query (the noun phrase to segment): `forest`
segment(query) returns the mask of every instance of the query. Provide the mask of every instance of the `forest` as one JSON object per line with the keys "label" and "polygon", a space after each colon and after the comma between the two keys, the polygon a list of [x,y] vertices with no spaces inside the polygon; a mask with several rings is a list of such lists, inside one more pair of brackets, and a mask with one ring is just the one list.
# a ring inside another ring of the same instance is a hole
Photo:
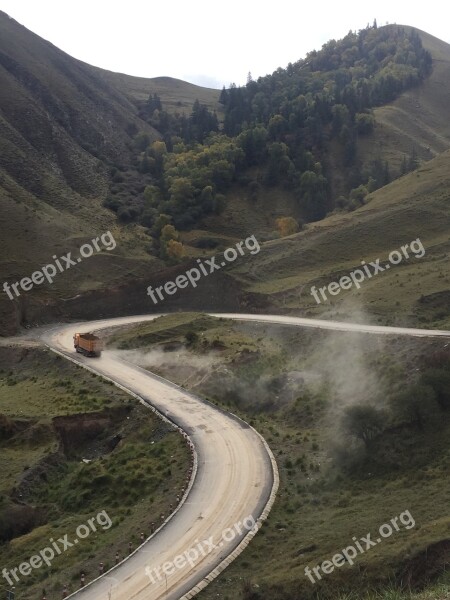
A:
{"label": "forest", "polygon": [[[223,119],[196,100],[191,114],[168,114],[156,93],[139,107],[140,116],[160,132],[161,140],[152,142],[147,134],[137,132],[134,138],[135,164],[131,169],[112,169],[112,186],[105,205],[115,211],[122,221],[136,221],[147,227],[158,245],[162,227],[170,223],[175,229],[187,229],[198,225],[207,214],[220,212],[226,203],[226,194],[234,185],[245,187],[249,200],[256,200],[260,188],[276,186],[292,192],[305,222],[319,220],[336,207],[355,208],[367,194],[417,166],[414,154],[403,162],[401,173],[391,173],[388,163],[376,159],[369,168],[362,169],[358,159],[358,139],[371,133],[374,126],[373,108],[391,102],[403,91],[419,84],[432,71],[432,56],[424,49],[417,31],[392,26],[379,28],[375,23],[357,32],[350,31],[341,41],[330,40],[318,51],[311,52],[304,58],[255,81],[249,74],[246,86],[231,85],[220,93],[220,103],[223,108]],[[346,198],[334,198],[329,184],[328,169],[331,141],[336,143],[345,168]]]}

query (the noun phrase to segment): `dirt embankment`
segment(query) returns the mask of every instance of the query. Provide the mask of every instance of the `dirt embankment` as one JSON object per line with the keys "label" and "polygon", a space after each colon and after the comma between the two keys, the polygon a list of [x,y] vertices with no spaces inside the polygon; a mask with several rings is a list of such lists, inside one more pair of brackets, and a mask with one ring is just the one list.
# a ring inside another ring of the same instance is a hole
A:
{"label": "dirt embankment", "polygon": [[445,539],[429,545],[426,549],[416,554],[412,558],[405,562],[398,576],[400,582],[401,580],[406,590],[410,588],[420,590],[436,580],[450,568],[450,539]]}
{"label": "dirt embankment", "polygon": [[48,519],[47,507],[37,505],[34,497],[37,489],[66,470],[68,462],[72,460],[91,460],[111,453],[122,440],[121,427],[131,409],[128,405],[94,413],[54,417],[51,422],[45,423],[32,419],[12,419],[0,413],[0,448],[6,444],[20,448],[26,446],[35,448],[52,441],[58,440],[58,449],[46,455],[35,465],[25,469],[17,485],[13,487],[0,503],[0,542],[4,542],[27,533],[36,527],[46,523]]}
{"label": "dirt embankment", "polygon": [[65,300],[58,300],[47,297],[43,298],[31,292],[13,301],[0,298],[0,336],[8,336],[16,334],[21,327],[30,327],[40,324],[73,319],[89,320],[148,313],[173,312],[182,310],[228,312],[251,310],[254,312],[268,308],[267,298],[261,295],[245,292],[237,280],[224,272],[217,272],[200,280],[196,288],[189,287],[178,291],[175,295],[166,297],[156,305],[147,293],[147,286],[157,287],[174,280],[176,276],[197,265],[193,263],[175,266],[149,275],[148,279],[117,287],[93,291]]}

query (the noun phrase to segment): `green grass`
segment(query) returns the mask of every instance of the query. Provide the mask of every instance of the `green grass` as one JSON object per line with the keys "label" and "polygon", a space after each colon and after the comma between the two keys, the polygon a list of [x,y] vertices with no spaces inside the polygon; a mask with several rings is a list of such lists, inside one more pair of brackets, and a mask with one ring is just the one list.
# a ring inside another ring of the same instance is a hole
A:
{"label": "green grass", "polygon": [[[0,533],[12,520],[20,531],[11,541],[0,544],[0,561],[5,568],[14,568],[49,545],[49,538],[57,539],[65,534],[73,541],[76,528],[104,510],[113,522],[112,528],[97,531],[55,559],[51,568],[41,567],[16,585],[16,594],[25,600],[33,600],[45,589],[49,599],[59,598],[66,583],[72,592],[79,587],[80,575],[84,571],[87,582],[96,576],[99,561],[104,562],[106,569],[114,564],[116,552],[123,558],[128,552],[128,542],[137,547],[141,532],[150,535],[152,524],[160,522],[160,514],[168,514],[169,504],[176,507],[176,497],[185,483],[189,460],[184,441],[173,428],[162,422],[151,412],[114,386],[46,350],[0,348],[0,413],[18,428],[14,435],[0,435]],[[20,493],[20,503],[13,499]]]}
{"label": "green grass", "polygon": [[[231,275],[262,303],[273,309],[295,312],[308,316],[324,315],[350,319],[362,312],[365,318],[377,323],[446,327],[450,324],[447,299],[450,288],[450,277],[447,266],[450,249],[450,233],[448,210],[450,181],[449,172],[450,152],[446,152],[412,173],[371,194],[364,206],[352,213],[332,215],[320,222],[308,225],[303,232],[280,240],[274,240],[264,244],[259,254],[241,260],[234,265]],[[427,251],[422,259],[412,258],[363,283],[359,291],[355,288],[341,293],[318,305],[310,294],[311,286],[325,286],[361,266],[361,261],[374,261],[378,258],[385,262],[390,252],[419,237]]]}
{"label": "green grass", "polygon": [[207,329],[218,320],[213,317],[200,315],[200,313],[174,313],[163,317],[159,317],[148,323],[143,324],[130,328],[127,326],[123,328],[117,333],[113,333],[109,338],[108,343],[112,345],[117,345],[121,349],[139,348],[151,343],[164,342],[169,342],[176,339],[184,338],[186,334],[194,328],[197,331]]}
{"label": "green grass", "polygon": [[211,110],[216,111],[220,117],[222,110],[219,100],[220,90],[206,88],[170,77],[141,78],[91,67],[96,74],[133,101],[146,101],[150,95],[156,94],[160,97],[164,109],[171,113],[180,113],[191,114],[194,103],[197,99]]}
{"label": "green grass", "polygon": [[418,593],[410,592],[405,592],[394,587],[388,590],[377,593],[369,593],[362,596],[357,593],[352,593],[339,596],[338,600],[450,600],[450,586],[449,577],[447,576],[443,578],[443,582],[439,584],[431,586],[426,590]]}
{"label": "green grass", "polygon": [[[390,588],[401,570],[410,570],[416,556],[434,543],[448,538],[450,531],[448,511],[449,490],[446,484],[450,455],[448,440],[450,421],[444,413],[441,426],[421,434],[412,429],[386,434],[378,441],[374,457],[360,458],[357,445],[345,458],[348,439],[339,450],[340,430],[338,424],[345,401],[375,401],[389,407],[389,399],[424,359],[444,345],[440,341],[388,338],[238,323],[215,318],[205,330],[205,317],[189,314],[164,317],[115,337],[116,344],[150,350],[165,349],[163,357],[150,368],[243,417],[265,436],[277,460],[281,481],[279,494],[268,520],[246,551],[213,583],[199,597],[203,599],[264,599],[285,600],[296,597],[312,598],[315,591],[322,598],[362,598],[407,599],[396,593],[382,591]],[[304,567],[318,565],[370,531],[373,536],[380,526],[408,509],[416,521],[415,529],[400,531],[357,559],[355,568],[343,567],[313,587],[304,574]],[[186,325],[199,336],[193,344],[186,346]],[[177,357],[181,351],[184,368],[177,367]],[[424,584],[424,579],[415,580],[412,570],[412,585]]]}

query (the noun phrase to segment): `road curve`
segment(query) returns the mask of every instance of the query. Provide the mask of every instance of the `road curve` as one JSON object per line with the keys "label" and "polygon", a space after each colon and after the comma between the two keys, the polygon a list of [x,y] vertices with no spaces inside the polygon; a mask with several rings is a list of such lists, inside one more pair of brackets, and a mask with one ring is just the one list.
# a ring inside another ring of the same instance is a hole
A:
{"label": "road curve", "polygon": [[403,335],[417,337],[445,337],[450,338],[450,331],[398,327],[382,326],[337,321],[303,318],[291,316],[271,315],[257,315],[233,313],[210,313],[210,316],[214,316],[236,320],[250,321],[264,323],[271,323],[283,325],[322,329],[338,331],[368,333],[375,334],[398,335]]}
{"label": "road curve", "polygon": [[[112,380],[151,404],[163,415],[188,434],[195,447],[198,467],[186,500],[166,524],[128,559],[108,573],[72,596],[80,600],[176,600],[192,597],[234,559],[253,537],[253,532],[248,533],[242,523],[250,515],[257,521],[266,517],[273,503],[278,485],[278,475],[274,459],[265,441],[255,430],[238,418],[214,407],[173,384],[121,359],[117,353],[105,351],[100,359],[90,359],[74,353],[72,336],[75,330],[84,331],[151,320],[154,316],[115,319],[67,325],[49,330],[42,337],[51,348],[74,361]],[[152,582],[145,572],[145,567],[154,570],[211,537],[217,547],[204,556],[200,555],[193,566],[186,564],[168,574],[154,575]],[[239,523],[242,534],[236,533],[234,539],[229,529]],[[225,530],[227,541],[221,538]]]}
{"label": "road curve", "polygon": [[[275,462],[267,445],[258,433],[241,420],[212,406],[175,385],[124,361],[114,352],[105,351],[100,359],[88,359],[74,353],[72,339],[74,330],[94,330],[152,320],[160,315],[142,315],[59,326],[47,331],[41,336],[51,348],[117,383],[149,403],[189,435],[196,450],[198,469],[185,502],[166,524],[128,559],[106,575],[72,596],[80,600],[149,600],[191,598],[231,562],[248,543],[253,534],[247,535],[245,531],[229,542],[222,541],[221,545],[197,561],[194,566],[186,565],[152,582],[145,573],[145,566],[155,569],[212,536],[215,543],[219,543],[223,531],[234,526],[250,515],[257,519],[266,517],[272,505],[278,485],[278,475]],[[376,326],[274,315],[252,315],[232,313],[211,313],[212,316],[240,320],[343,331],[385,334],[450,338],[450,331],[428,330]]]}

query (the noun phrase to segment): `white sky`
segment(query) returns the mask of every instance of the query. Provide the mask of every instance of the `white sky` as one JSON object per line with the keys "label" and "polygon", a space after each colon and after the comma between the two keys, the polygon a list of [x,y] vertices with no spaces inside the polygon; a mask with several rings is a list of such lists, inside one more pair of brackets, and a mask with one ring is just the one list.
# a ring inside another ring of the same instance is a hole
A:
{"label": "white sky", "polygon": [[244,84],[249,70],[255,79],[302,57],[309,51],[320,48],[328,39],[341,39],[350,29],[358,30],[377,19],[378,24],[393,23],[413,25],[450,43],[448,26],[450,9],[446,3],[434,0],[425,3],[400,0],[357,1],[343,2],[325,0],[304,2],[297,0],[223,0],[219,2],[211,0],[121,0],[0,0],[0,8],[26,27],[73,56],[98,67],[143,77],[170,76],[213,87],[221,87],[230,83]]}

